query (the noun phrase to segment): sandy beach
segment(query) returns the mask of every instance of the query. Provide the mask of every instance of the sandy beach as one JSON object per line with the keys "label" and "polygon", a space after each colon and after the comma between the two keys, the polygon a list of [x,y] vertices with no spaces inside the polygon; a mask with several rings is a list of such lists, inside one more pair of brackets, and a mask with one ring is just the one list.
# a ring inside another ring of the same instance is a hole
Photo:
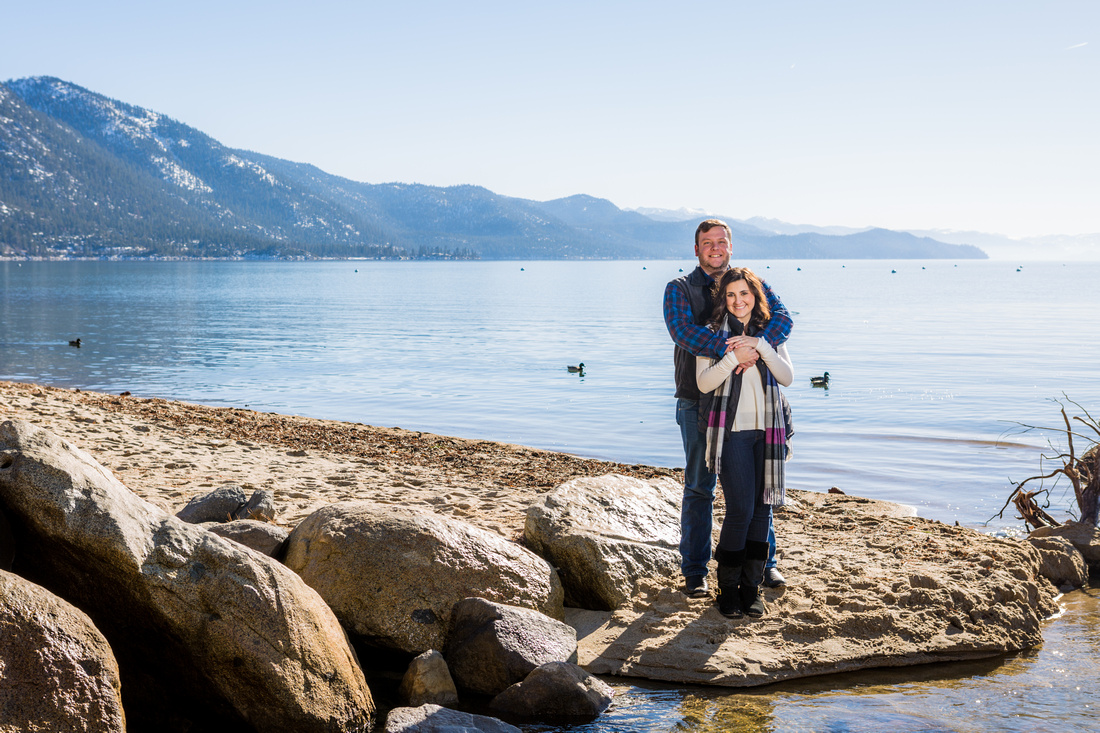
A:
{"label": "sandy beach", "polygon": [[[752,623],[732,623],[713,610],[713,599],[690,599],[678,591],[679,577],[647,577],[638,582],[630,600],[613,612],[577,610],[569,621],[578,631],[580,663],[592,672],[684,683],[740,687],[839,671],[985,658],[1041,644],[1041,619],[1057,614],[1056,587],[1039,576],[1040,553],[1027,545],[914,516],[910,507],[853,496],[792,490],[791,503],[776,515],[780,562],[791,584],[764,591],[769,615]],[[277,523],[290,529],[327,503],[363,500],[423,508],[465,521],[521,543],[527,509],[538,497],[571,478],[614,473],[641,478],[681,478],[674,469],[598,461],[514,445],[357,424],[0,381],[0,419],[22,419],[50,431],[88,452],[137,495],[173,514],[194,497],[226,484],[274,492]],[[722,501],[718,498],[715,527],[720,526]]]}
{"label": "sandy beach", "polygon": [[291,528],[325,503],[360,500],[428,507],[518,540],[527,508],[536,496],[573,477],[616,473],[643,478],[680,475],[673,469],[599,461],[509,444],[451,437],[406,430],[267,413],[235,408],[215,408],[154,398],[146,399],[0,380],[0,419],[23,419],[45,428],[89,452],[138,495],[174,514],[192,498],[229,483],[274,491],[278,524]]}

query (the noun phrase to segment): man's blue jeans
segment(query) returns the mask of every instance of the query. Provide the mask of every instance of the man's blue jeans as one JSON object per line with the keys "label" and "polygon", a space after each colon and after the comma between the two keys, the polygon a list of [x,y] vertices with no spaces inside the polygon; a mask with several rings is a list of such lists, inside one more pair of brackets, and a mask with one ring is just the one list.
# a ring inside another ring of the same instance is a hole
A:
{"label": "man's blue jeans", "polygon": [[[706,468],[706,434],[698,429],[698,400],[677,398],[676,420],[680,428],[685,453],[684,486],[681,515],[681,538],[679,549],[681,556],[681,570],[684,577],[708,575],[707,566],[711,557],[712,533],[712,513],[717,477]],[[767,567],[775,567],[775,538],[773,526],[769,525],[768,537],[770,550]]]}
{"label": "man's blue jeans", "polygon": [[698,401],[678,398],[677,402],[676,419],[680,427],[685,454],[684,483],[681,516],[681,538],[679,548],[681,559],[681,570],[684,577],[707,576],[707,565],[711,557],[712,535],[712,515],[716,478],[706,467],[706,434],[698,429]]}

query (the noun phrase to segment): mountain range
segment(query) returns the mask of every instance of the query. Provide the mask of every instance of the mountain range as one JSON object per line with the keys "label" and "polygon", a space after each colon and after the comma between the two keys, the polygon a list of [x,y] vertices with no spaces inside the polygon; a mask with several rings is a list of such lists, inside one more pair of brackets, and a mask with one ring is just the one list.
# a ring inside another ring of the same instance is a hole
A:
{"label": "mountain range", "polygon": [[[32,77],[0,83],[0,257],[170,257],[587,259],[690,258],[696,216],[680,218],[620,209],[609,201],[582,194],[544,202],[504,196],[475,185],[440,187],[403,183],[366,184],[329,174],[313,166],[225,146],[199,130],[155,112],[106,97],[58,78]],[[977,246],[882,229],[855,230],[779,229],[764,220],[742,222],[729,218],[738,258],[986,258]]]}

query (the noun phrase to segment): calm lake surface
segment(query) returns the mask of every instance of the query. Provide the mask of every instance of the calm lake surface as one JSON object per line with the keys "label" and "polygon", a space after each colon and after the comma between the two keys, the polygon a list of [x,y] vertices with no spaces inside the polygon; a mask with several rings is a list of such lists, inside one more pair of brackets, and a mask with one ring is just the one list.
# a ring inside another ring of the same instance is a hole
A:
{"label": "calm lake surface", "polygon": [[[674,415],[671,344],[660,313],[664,284],[696,263],[687,261],[607,262],[0,262],[0,378],[374,424],[524,444],[626,462],[681,466],[683,456]],[[789,487],[820,491],[836,486],[849,493],[914,505],[922,516],[1017,535],[1024,527],[1010,512],[996,519],[1013,482],[1035,474],[1048,440],[1060,445],[1057,430],[1022,431],[1020,424],[1057,427],[1062,419],[1053,400],[1064,395],[1100,415],[1100,287],[1100,263],[1012,263],[1001,261],[817,261],[738,262],[761,272],[793,313],[795,325],[789,344],[797,379],[787,393],[795,415],[794,457],[788,465]],[[1068,614],[1048,626],[1043,649],[980,666],[956,664],[830,677],[743,693],[716,690],[622,686],[616,710],[585,730],[1053,730],[1091,726],[1100,689],[1096,599],[1082,591],[1067,597]],[[1053,515],[1065,515],[1073,491],[1062,483],[1052,490]],[[809,376],[831,373],[830,389],[811,388]],[[583,377],[564,367],[585,363]],[[66,346],[80,336],[82,349]]]}

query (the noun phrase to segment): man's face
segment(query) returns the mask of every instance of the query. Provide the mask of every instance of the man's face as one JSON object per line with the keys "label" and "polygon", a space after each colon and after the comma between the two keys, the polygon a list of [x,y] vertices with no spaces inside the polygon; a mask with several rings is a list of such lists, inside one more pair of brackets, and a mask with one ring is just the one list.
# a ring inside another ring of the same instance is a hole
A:
{"label": "man's face", "polygon": [[714,226],[706,231],[699,234],[695,249],[701,268],[708,274],[712,276],[725,271],[728,267],[732,252],[732,248],[729,236],[725,228],[721,226]]}

